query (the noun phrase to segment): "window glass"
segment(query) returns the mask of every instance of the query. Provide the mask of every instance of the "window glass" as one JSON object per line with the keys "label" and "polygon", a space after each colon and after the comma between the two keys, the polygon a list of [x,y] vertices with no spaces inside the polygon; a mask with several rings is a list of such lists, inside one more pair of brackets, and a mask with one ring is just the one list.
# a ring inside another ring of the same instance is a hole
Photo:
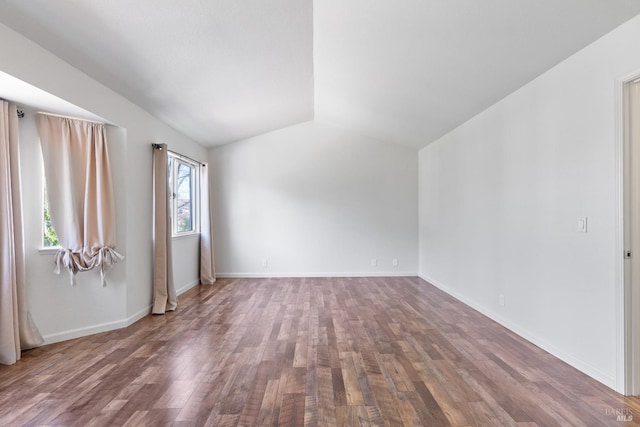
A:
{"label": "window glass", "polygon": [[176,210],[176,233],[193,232],[193,216],[194,212],[193,207],[193,187],[194,167],[178,161],[177,163],[176,186],[175,196]]}
{"label": "window glass", "polygon": [[197,232],[197,208],[198,204],[197,195],[197,178],[198,164],[170,154],[169,159],[169,181],[172,193],[171,198],[172,221],[173,235],[177,235]]}
{"label": "window glass", "polygon": [[46,185],[44,185],[43,196],[43,247],[56,247],[60,245],[59,240],[52,225],[48,201],[48,198],[46,189]]}

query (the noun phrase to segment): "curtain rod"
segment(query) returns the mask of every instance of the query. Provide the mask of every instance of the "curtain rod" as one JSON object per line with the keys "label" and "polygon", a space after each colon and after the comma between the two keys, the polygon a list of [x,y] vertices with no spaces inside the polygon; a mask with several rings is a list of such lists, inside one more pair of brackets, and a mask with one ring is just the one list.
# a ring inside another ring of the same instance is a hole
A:
{"label": "curtain rod", "polygon": [[[40,114],[54,117],[58,117],[67,119],[76,120],[92,123],[96,124],[105,125],[105,123],[97,121],[81,118],[51,113],[41,112],[37,112],[37,114]],[[25,118],[25,113],[23,109],[17,108],[17,110],[16,110],[18,118]]]}
{"label": "curtain rod", "polygon": [[39,111],[37,114],[53,117],[56,117],[64,119],[75,120],[106,126],[106,123],[105,123],[98,121],[82,118],[65,115],[46,112]]}
{"label": "curtain rod", "polygon": [[[83,121],[96,124],[105,125],[105,123],[100,122],[92,120],[63,115],[43,112],[37,112],[37,114],[40,114],[54,117],[58,117],[67,119]],[[16,110],[18,118],[24,118],[25,114],[24,110],[17,108],[17,110]]]}
{"label": "curtain rod", "polygon": [[[25,112],[16,106],[17,117],[20,118],[24,118],[25,116]],[[0,98],[0,101],[4,101],[14,105],[16,104],[10,101],[3,98]]]}
{"label": "curtain rod", "polygon": [[[190,161],[191,162],[198,164],[202,166],[206,166],[206,164],[202,162],[183,155],[174,151],[167,149],[168,153],[170,153],[177,157],[181,158],[181,159]],[[161,149],[163,145],[155,143],[151,144],[154,149]]]}

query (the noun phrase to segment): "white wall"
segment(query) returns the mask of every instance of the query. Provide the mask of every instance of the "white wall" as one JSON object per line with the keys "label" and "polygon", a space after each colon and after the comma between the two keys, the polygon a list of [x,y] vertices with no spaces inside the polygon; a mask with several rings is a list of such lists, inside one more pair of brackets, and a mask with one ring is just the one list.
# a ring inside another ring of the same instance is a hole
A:
{"label": "white wall", "polygon": [[[250,139],[210,150],[216,267],[219,275],[228,276],[390,275],[415,275],[417,271],[417,152],[411,149],[375,141],[316,122],[307,122]],[[371,266],[371,259],[377,259],[377,266]],[[392,259],[398,259],[398,267],[392,265]],[[267,260],[267,267],[262,266],[262,260]]]}
{"label": "white wall", "polygon": [[[33,211],[36,201],[32,192],[39,184],[39,171],[32,172],[32,161],[24,161],[25,191],[29,203],[27,244],[29,284],[28,295],[33,317],[49,342],[122,326],[149,312],[151,301],[152,246],[151,235],[151,200],[152,142],[165,142],[173,150],[203,162],[207,156],[206,149],[170,128],[121,96],[107,88],[7,27],[0,24],[0,70],[95,114],[116,125],[110,129],[112,157],[119,241],[116,249],[127,257],[112,272],[108,286],[102,289],[92,273],[81,274],[78,287],[69,288],[65,276],[57,277],[51,274],[52,256],[38,253],[39,207]],[[198,238],[191,238],[180,242],[182,249],[174,254],[174,265],[179,267],[176,273],[176,287],[181,290],[189,286],[197,275],[192,257]],[[23,137],[25,156],[33,160],[38,156],[34,133],[27,120],[20,126],[27,128]]]}
{"label": "white wall", "polygon": [[[639,16],[562,63],[420,152],[420,233],[419,272],[422,277],[474,306],[542,347],[611,387],[620,389],[616,379],[616,322],[617,250],[617,222],[619,218],[616,155],[616,80],[640,70],[640,55],[636,47],[640,36]],[[588,217],[588,233],[580,233],[577,227],[577,217]],[[499,294],[505,295],[505,307],[499,304]]]}
{"label": "white wall", "polygon": [[200,239],[199,234],[177,237],[173,239],[173,273],[176,290],[179,295],[199,283],[200,247]]}

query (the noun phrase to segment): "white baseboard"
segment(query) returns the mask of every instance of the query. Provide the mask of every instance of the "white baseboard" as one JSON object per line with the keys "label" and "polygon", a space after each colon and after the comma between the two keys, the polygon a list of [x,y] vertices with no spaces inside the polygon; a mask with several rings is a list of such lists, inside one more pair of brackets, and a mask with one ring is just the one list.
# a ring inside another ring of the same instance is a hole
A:
{"label": "white baseboard", "polygon": [[417,277],[417,272],[402,272],[394,271],[390,272],[365,272],[361,273],[345,272],[302,272],[292,273],[288,272],[280,273],[264,273],[260,272],[242,273],[216,273],[216,278],[300,278],[323,277],[332,277],[336,278],[343,277]]}
{"label": "white baseboard", "polygon": [[419,275],[419,277],[439,289],[486,316],[535,345],[582,372],[610,388],[615,390],[616,384],[616,378],[603,372],[580,358],[566,352],[549,343],[549,342],[499,314],[492,310],[468,298],[454,290],[423,275]]}
{"label": "white baseboard", "polygon": [[[59,342],[87,336],[99,333],[106,332],[123,328],[130,326],[150,313],[152,306],[150,305],[142,309],[127,318],[113,321],[60,332],[43,336],[44,341],[43,345],[51,344]],[[189,290],[199,284],[199,279],[187,284],[176,290],[177,295],[181,295]]]}
{"label": "white baseboard", "polygon": [[126,324],[125,328],[133,324],[144,317],[151,313],[152,307],[152,305],[149,305],[126,319]]}
{"label": "white baseboard", "polygon": [[196,280],[189,283],[175,290],[178,296],[186,292],[194,287],[200,283],[200,281],[201,280],[197,279]]}
{"label": "white baseboard", "polygon": [[44,340],[43,346],[44,345],[60,342],[95,334],[118,329],[128,326],[127,319],[123,319],[110,322],[64,331],[43,336]]}

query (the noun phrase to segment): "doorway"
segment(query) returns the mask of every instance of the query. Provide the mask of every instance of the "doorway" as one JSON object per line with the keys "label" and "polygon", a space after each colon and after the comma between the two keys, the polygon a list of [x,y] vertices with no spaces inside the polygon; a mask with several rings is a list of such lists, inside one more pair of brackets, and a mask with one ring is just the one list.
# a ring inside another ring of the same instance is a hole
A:
{"label": "doorway", "polygon": [[640,78],[636,77],[622,83],[622,93],[623,115],[622,119],[623,137],[622,170],[624,246],[623,250],[624,280],[623,293],[623,313],[624,323],[623,327],[624,353],[622,388],[625,395],[640,395],[640,389]]}

